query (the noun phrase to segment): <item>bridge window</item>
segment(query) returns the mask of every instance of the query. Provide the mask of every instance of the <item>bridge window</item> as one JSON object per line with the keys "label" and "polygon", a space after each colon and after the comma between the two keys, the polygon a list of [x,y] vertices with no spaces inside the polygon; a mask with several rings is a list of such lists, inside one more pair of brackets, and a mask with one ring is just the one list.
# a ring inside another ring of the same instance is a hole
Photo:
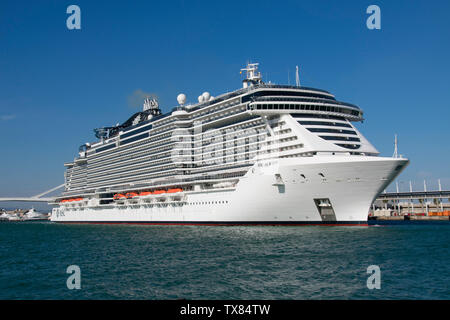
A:
{"label": "bridge window", "polygon": [[338,146],[343,147],[349,149],[356,149],[360,148],[360,145],[344,144],[335,144]]}
{"label": "bridge window", "polygon": [[360,142],[360,139],[358,138],[349,137],[335,136],[319,136],[322,138],[326,140],[334,140],[349,141],[353,141]]}
{"label": "bridge window", "polygon": [[351,130],[336,129],[322,128],[307,128],[308,130],[312,132],[316,132],[320,133],[323,132],[334,133],[338,133],[347,134],[356,135],[356,132]]}
{"label": "bridge window", "polygon": [[[352,126],[348,124],[343,123],[339,123],[322,121],[306,121],[298,120],[299,123],[303,125],[317,125],[328,126],[343,127],[352,128]],[[302,115],[301,115],[302,117],[304,116]]]}

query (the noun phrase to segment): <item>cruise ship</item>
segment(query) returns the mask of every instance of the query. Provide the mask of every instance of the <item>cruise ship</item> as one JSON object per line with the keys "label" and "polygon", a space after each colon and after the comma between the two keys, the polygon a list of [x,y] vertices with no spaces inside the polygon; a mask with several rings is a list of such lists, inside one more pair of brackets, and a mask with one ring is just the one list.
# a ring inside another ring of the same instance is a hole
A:
{"label": "cruise ship", "polygon": [[358,106],[336,100],[335,96],[327,91],[301,86],[297,75],[297,85],[279,85],[263,82],[257,63],[250,63],[240,71],[243,75],[243,88],[214,97],[207,92],[198,96],[198,103],[188,105],[185,94],[178,94],[178,106],[163,114],[155,97],[146,97],[142,110],[116,126],[94,129],[97,141],[80,145],[78,154],[74,160],[65,164],[65,191],[52,201],[51,221],[69,223],[116,223],[217,225],[367,225],[368,210],[373,201],[408,164],[408,159],[393,157],[381,157],[375,147],[359,132],[354,123],[363,121],[363,112]]}

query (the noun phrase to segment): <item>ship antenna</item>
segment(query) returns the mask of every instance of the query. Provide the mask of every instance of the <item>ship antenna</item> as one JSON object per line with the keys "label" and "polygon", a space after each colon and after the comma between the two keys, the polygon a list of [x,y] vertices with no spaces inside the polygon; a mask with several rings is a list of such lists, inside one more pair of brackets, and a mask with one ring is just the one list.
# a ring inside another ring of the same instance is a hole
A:
{"label": "ship antenna", "polygon": [[300,67],[296,66],[296,86],[299,87],[300,87],[300,83],[299,72],[299,68]]}
{"label": "ship antenna", "polygon": [[394,149],[393,158],[398,158],[398,143],[397,134],[395,134],[394,145]]}
{"label": "ship antenna", "polygon": [[241,69],[241,75],[244,70],[246,73],[246,79],[243,80],[243,87],[246,88],[257,85],[262,84],[261,75],[262,74],[258,71],[258,67],[259,63],[248,63],[246,67]]}

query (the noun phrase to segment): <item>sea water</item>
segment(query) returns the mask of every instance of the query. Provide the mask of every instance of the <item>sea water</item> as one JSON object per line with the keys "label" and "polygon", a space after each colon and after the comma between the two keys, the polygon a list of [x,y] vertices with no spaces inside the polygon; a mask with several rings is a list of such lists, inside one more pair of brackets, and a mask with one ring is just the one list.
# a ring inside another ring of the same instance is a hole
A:
{"label": "sea water", "polygon": [[[132,225],[68,225],[45,222],[0,222],[0,299],[450,299],[450,223],[422,224],[409,224],[361,227],[313,226],[296,227],[248,226],[154,226]],[[80,289],[68,289],[67,280],[73,275],[67,272],[69,266],[79,266]],[[372,275],[369,266],[378,266],[379,289],[369,289]]]}

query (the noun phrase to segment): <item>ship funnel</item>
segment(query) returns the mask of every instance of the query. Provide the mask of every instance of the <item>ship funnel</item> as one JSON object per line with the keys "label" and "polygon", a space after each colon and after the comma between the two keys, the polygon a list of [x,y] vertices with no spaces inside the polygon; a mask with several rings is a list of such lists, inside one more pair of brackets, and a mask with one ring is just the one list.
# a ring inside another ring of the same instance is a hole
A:
{"label": "ship funnel", "polygon": [[147,97],[144,99],[143,110],[144,111],[150,110],[154,110],[159,109],[159,105],[158,100],[155,95],[154,97]]}
{"label": "ship funnel", "polygon": [[159,105],[158,98],[155,96],[149,96],[144,99],[143,110],[143,111],[147,111],[149,113],[153,115],[159,115],[161,114],[161,110],[159,109]]}

